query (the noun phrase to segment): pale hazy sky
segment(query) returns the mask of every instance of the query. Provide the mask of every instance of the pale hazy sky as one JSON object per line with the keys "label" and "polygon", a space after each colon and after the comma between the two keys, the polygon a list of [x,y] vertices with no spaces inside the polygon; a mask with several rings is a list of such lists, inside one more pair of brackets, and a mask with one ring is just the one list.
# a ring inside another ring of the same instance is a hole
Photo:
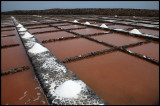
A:
{"label": "pale hazy sky", "polygon": [[45,9],[62,8],[124,8],[141,9],[146,9],[159,10],[159,1],[1,1],[1,10],[2,12],[6,11],[19,10],[41,10]]}

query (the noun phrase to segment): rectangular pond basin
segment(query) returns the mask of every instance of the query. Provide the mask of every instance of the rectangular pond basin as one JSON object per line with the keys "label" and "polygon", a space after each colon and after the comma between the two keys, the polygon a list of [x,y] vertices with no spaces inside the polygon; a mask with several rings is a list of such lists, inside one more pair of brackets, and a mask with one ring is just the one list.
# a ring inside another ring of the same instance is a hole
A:
{"label": "rectangular pond basin", "polygon": [[53,39],[57,39],[63,37],[67,37],[76,36],[76,35],[63,31],[56,31],[58,32],[54,32],[44,33],[34,34],[35,36],[39,41]]}
{"label": "rectangular pond basin", "polygon": [[8,37],[1,37],[1,46],[6,45],[14,44],[18,44],[20,42],[20,38],[19,40],[17,36],[10,36]]}
{"label": "rectangular pond basin", "polygon": [[[3,76],[1,76],[1,104],[4,105],[23,105],[47,105],[48,103],[46,99],[38,82],[35,76],[34,71],[31,65],[28,61],[25,60],[26,64],[24,64],[30,67],[30,69],[29,70],[25,70],[21,72],[18,72],[16,73]],[[18,59],[17,60],[18,62]]]}
{"label": "rectangular pond basin", "polygon": [[14,29],[14,27],[5,27],[1,28],[1,30],[7,30]]}
{"label": "rectangular pond basin", "polygon": [[50,24],[56,26],[61,25],[72,24],[70,23],[52,23],[54,24]]}
{"label": "rectangular pond basin", "polygon": [[[25,66],[29,66],[30,68],[29,70],[25,70],[21,72],[13,73],[15,74],[10,74],[5,76],[1,76],[1,101],[3,105],[8,104],[17,105],[15,104],[27,105],[25,104],[36,105],[43,105],[48,104],[46,99],[43,93],[42,92],[35,75],[32,66],[29,61],[27,56],[24,50],[25,49],[20,46],[16,47],[14,47],[6,49],[2,49],[2,60],[1,67],[2,65],[1,71],[6,72],[4,71],[8,71],[11,69],[20,67]],[[14,98],[11,98],[12,97]]]}
{"label": "rectangular pond basin", "polygon": [[142,33],[149,34],[159,36],[159,30],[152,29],[142,28],[141,29],[137,29]]}
{"label": "rectangular pond basin", "polygon": [[12,37],[7,37],[3,39],[3,38],[1,39],[4,44],[9,44],[15,42],[21,45],[19,46],[3,48],[1,50],[1,72],[4,72],[11,71],[11,69],[17,68],[25,66],[29,66],[31,68],[28,70],[26,70],[12,74],[1,76],[1,104],[4,105],[18,105],[16,104],[23,105],[44,105],[48,104],[48,103],[43,93],[34,73],[33,67],[32,66],[30,62],[20,39],[17,33],[15,33],[14,39],[9,39]]}
{"label": "rectangular pond basin", "polygon": [[145,56],[155,59],[159,61],[159,42],[154,41],[146,44],[145,44],[133,47],[130,47],[126,49],[133,51],[131,52],[133,52],[144,55]]}
{"label": "rectangular pond basin", "polygon": [[58,27],[64,29],[77,28],[82,28],[86,26],[80,25],[75,25],[71,24],[73,25],[61,26]]}
{"label": "rectangular pond basin", "polygon": [[115,25],[108,25],[109,28],[122,29],[135,28],[133,26],[123,25],[113,24]]}
{"label": "rectangular pond basin", "polygon": [[133,22],[121,21],[116,21],[119,23],[130,24],[134,23]]}
{"label": "rectangular pond basin", "polygon": [[[20,46],[9,47],[1,49],[2,51],[1,50],[2,56],[1,60],[2,62],[1,64],[2,68],[1,66],[2,71],[9,70],[14,68],[19,67],[26,65],[26,61],[23,61],[28,59],[28,58],[23,47],[22,46],[24,45],[20,45]],[[22,58],[19,58],[20,57]]]}
{"label": "rectangular pond basin", "polygon": [[49,43],[45,43],[44,46],[46,46],[51,52],[54,55],[62,61],[64,59],[71,57],[78,56],[82,54],[86,54],[92,52],[98,51],[100,50],[109,49],[109,47],[105,46],[89,40],[82,38],[77,38],[79,39],[66,40],[62,41],[58,41]]}
{"label": "rectangular pond basin", "polygon": [[143,26],[150,27],[154,28],[152,27],[158,27],[160,25],[155,25],[143,23],[135,23],[134,25]]}
{"label": "rectangular pond basin", "polygon": [[108,53],[105,54],[92,57],[64,64],[71,70],[83,81],[92,89],[102,98],[109,104],[114,105],[134,105],[138,104],[141,105],[148,104],[152,105],[155,104],[159,104],[159,66],[151,63],[144,60],[128,54],[119,51],[116,51]]}
{"label": "rectangular pond basin", "polygon": [[100,26],[103,24],[107,25],[107,26],[112,24],[113,23],[105,22],[96,22],[98,23],[93,23]]}
{"label": "rectangular pond basin", "polygon": [[41,24],[39,25],[31,25],[27,26],[29,25],[23,27],[27,28],[32,28],[41,27],[45,27],[49,25]]}
{"label": "rectangular pond basin", "polygon": [[8,35],[16,34],[16,30],[13,30],[9,31],[1,31],[1,36]]}
{"label": "rectangular pond basin", "polygon": [[70,31],[78,33],[84,35],[97,33],[110,32],[105,30],[94,28],[86,28],[84,29],[70,30]]}
{"label": "rectangular pond basin", "polygon": [[107,34],[96,36],[92,36],[92,38],[97,39],[97,40],[105,42],[116,46],[121,46],[130,44],[139,42],[144,41],[145,41],[145,39],[131,36],[126,34],[118,33],[109,33],[111,34]]}
{"label": "rectangular pond basin", "polygon": [[52,27],[48,27],[44,28],[40,28],[34,29],[29,29],[29,32],[33,33],[38,32],[43,32],[48,31],[59,30],[59,29]]}

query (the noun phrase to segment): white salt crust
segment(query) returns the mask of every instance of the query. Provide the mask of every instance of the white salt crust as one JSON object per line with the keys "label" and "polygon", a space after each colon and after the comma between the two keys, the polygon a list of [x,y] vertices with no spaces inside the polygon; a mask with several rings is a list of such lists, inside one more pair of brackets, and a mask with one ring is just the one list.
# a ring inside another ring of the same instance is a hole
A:
{"label": "white salt crust", "polygon": [[34,54],[41,53],[49,50],[38,43],[35,43],[33,47],[27,51],[32,54]]}
{"label": "white salt crust", "polygon": [[26,31],[27,29],[23,27],[22,27],[17,31]]}
{"label": "white salt crust", "polygon": [[66,81],[60,85],[60,86],[55,89],[55,91],[53,91],[55,86],[57,86],[53,83],[52,82],[50,89],[51,93],[61,98],[72,98],[77,99],[78,97],[78,93],[79,95],[81,91],[84,90],[85,86],[86,88],[86,84],[80,80],[76,81],[77,80],[68,80]]}
{"label": "white salt crust", "polygon": [[19,24],[15,27],[23,27],[23,25]]}
{"label": "white salt crust", "polygon": [[41,68],[46,69],[50,69],[48,70],[54,71],[66,73],[66,69],[67,70],[64,66],[59,64],[55,61],[56,59],[52,57],[53,58],[46,58],[46,60],[45,61],[41,67]]}
{"label": "white salt crust", "polygon": [[29,33],[30,32],[25,32],[25,34],[21,37],[27,39],[28,39],[34,36]]}

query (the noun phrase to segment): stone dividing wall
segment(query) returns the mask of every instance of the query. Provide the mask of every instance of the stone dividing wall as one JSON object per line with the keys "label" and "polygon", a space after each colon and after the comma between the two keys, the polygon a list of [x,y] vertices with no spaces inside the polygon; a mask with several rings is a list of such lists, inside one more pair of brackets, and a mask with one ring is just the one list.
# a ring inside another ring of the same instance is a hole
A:
{"label": "stone dividing wall", "polygon": [[[20,26],[21,24],[13,17],[11,17],[16,27],[18,33],[23,43],[27,53],[30,59],[35,70],[35,73],[47,98],[48,102],[52,105],[104,105],[106,104],[104,100],[100,98],[97,94],[82,81],[71,71],[62,63],[52,54],[51,54],[49,50],[45,47],[32,35],[22,26]],[[63,94],[59,93],[62,92]]]}

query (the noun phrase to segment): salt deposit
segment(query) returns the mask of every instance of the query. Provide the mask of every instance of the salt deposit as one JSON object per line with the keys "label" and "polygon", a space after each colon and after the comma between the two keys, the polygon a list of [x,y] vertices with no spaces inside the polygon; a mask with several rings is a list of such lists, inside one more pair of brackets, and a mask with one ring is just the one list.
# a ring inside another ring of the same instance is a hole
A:
{"label": "salt deposit", "polygon": [[23,27],[22,27],[17,31],[26,31],[27,29]]}
{"label": "salt deposit", "polygon": [[103,24],[99,27],[108,28],[105,24],[104,24]]}
{"label": "salt deposit", "polygon": [[25,32],[24,36],[21,37],[26,39],[30,38],[34,36],[29,33],[29,32]]}
{"label": "salt deposit", "polygon": [[73,22],[77,23],[79,21],[75,20]]}
{"label": "salt deposit", "polygon": [[79,82],[71,80],[67,80],[69,81],[65,81],[63,84],[56,88],[55,93],[56,95],[61,97],[68,98],[78,98],[78,94],[82,91],[80,90],[83,90],[83,87],[86,85],[82,82],[83,81]]}
{"label": "salt deposit", "polygon": [[136,29],[134,29],[128,32],[136,34],[143,34]]}
{"label": "salt deposit", "polygon": [[83,24],[90,25],[90,23],[88,22],[86,22]]}
{"label": "salt deposit", "polygon": [[19,24],[15,27],[23,27],[23,25]]}
{"label": "salt deposit", "polygon": [[41,53],[49,50],[38,43],[35,43],[33,47],[27,51],[32,54],[34,54]]}
{"label": "salt deposit", "polygon": [[46,58],[46,60],[45,61],[41,67],[41,68],[50,70],[59,72],[63,71],[63,73],[65,73],[67,69],[62,65],[58,64],[55,60],[57,59],[53,58]]}

